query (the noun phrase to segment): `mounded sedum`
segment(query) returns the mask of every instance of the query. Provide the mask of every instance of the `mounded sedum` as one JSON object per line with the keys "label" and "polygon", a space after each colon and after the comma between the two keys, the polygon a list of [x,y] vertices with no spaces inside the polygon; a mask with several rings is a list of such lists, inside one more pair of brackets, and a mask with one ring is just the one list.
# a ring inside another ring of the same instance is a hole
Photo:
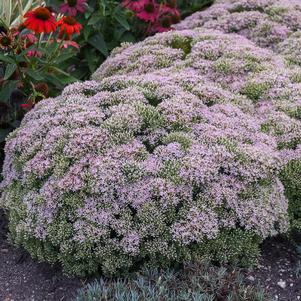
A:
{"label": "mounded sedum", "polygon": [[238,33],[260,44],[260,46],[267,46],[273,48],[275,44],[283,40],[293,33],[301,29],[300,21],[301,19],[301,5],[299,0],[243,0],[239,1],[235,0],[216,0],[214,5],[204,11],[196,13],[188,17],[176,26],[178,30],[189,29],[193,29],[200,27],[210,29],[216,29],[228,33]]}
{"label": "mounded sedum", "polygon": [[300,103],[301,89],[297,70],[288,69],[283,59],[269,50],[260,48],[241,35],[231,35],[207,29],[194,29],[160,34],[134,45],[125,44],[114,52],[93,76],[93,80],[68,86],[59,97],[42,101],[25,116],[20,128],[10,135],[6,145],[6,156],[3,175],[1,204],[9,213],[11,236],[15,242],[25,247],[35,257],[52,262],[60,262],[67,272],[80,275],[93,273],[100,270],[108,275],[132,269],[141,263],[163,265],[205,256],[223,262],[239,261],[243,264],[253,263],[258,253],[258,243],[267,237],[286,232],[288,228],[288,202],[283,185],[298,186],[290,174],[301,158],[300,135]]}
{"label": "mounded sedum", "polygon": [[[144,41],[133,45],[127,44],[116,50],[94,74],[93,79],[112,91],[116,87],[130,87],[137,84],[142,88],[151,88],[160,87],[160,91],[167,88],[170,84],[178,86],[176,88],[194,95],[209,107],[215,104],[228,103],[235,105],[245,112],[256,116],[261,120],[263,129],[276,137],[280,148],[294,148],[300,143],[301,127],[300,121],[301,113],[301,85],[298,75],[301,69],[297,68],[293,70],[286,67],[283,58],[269,50],[257,47],[247,39],[239,35],[227,34],[215,31],[198,28],[194,30],[174,31],[148,38]],[[161,94],[153,93],[148,96],[153,103],[160,102]]]}

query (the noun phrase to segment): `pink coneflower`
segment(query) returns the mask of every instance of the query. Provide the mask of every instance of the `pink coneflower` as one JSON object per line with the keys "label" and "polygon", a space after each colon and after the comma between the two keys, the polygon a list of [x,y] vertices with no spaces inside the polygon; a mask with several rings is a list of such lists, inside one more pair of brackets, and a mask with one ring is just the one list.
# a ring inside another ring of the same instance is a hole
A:
{"label": "pink coneflower", "polygon": [[86,8],[86,0],[66,0],[65,3],[61,4],[60,7],[60,12],[67,15],[75,17],[79,11],[81,13],[85,12]]}
{"label": "pink coneflower", "polygon": [[145,21],[155,22],[158,18],[159,14],[159,5],[155,3],[152,1],[147,1],[149,2],[145,4],[143,10],[139,13],[137,15],[138,18]]}
{"label": "pink coneflower", "polygon": [[176,16],[180,16],[180,13],[176,6],[176,1],[170,1],[165,5],[161,5],[160,10],[161,13],[164,14],[168,14]]}
{"label": "pink coneflower", "polygon": [[154,24],[153,28],[154,32],[164,32],[169,31],[171,30],[172,20],[171,16],[164,16],[160,21],[155,24]]}
{"label": "pink coneflower", "polygon": [[122,2],[122,6],[134,12],[138,12],[137,13],[142,11],[144,7],[149,1],[150,0],[123,0]]}
{"label": "pink coneflower", "polygon": [[25,45],[26,49],[27,48],[34,44],[38,41],[38,39],[34,34],[30,33],[26,33],[26,34],[21,35],[21,39],[24,41]]}

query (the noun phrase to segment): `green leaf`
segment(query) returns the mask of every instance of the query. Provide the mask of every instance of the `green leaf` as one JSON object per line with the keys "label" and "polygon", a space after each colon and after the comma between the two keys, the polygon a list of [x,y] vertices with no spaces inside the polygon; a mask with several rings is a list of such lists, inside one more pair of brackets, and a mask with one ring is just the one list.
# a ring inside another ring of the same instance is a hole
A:
{"label": "green leaf", "polygon": [[45,79],[44,78],[37,70],[28,69],[26,72],[27,75],[33,79],[37,81],[41,81]]}
{"label": "green leaf", "polygon": [[47,77],[47,81],[52,84],[52,85],[56,87],[63,88],[63,85],[62,84],[57,77],[51,74],[50,73]]}
{"label": "green leaf", "polygon": [[6,82],[5,82],[0,91],[0,100],[4,102],[6,102],[10,97],[11,92],[16,88],[18,81],[14,81],[10,80]]}
{"label": "green leaf", "polygon": [[130,26],[124,14],[123,14],[118,11],[117,11],[114,17],[115,17],[115,18],[121,26],[122,25],[126,30],[130,30]]}
{"label": "green leaf", "polygon": [[65,85],[72,83],[76,81],[78,81],[75,77],[68,75],[70,76],[66,76],[65,74],[52,75],[54,74],[49,74],[47,77],[47,81],[49,82],[56,87],[60,89],[64,88]]}
{"label": "green leaf", "polygon": [[15,120],[9,123],[9,125],[14,129],[19,127],[21,123],[21,121],[19,120]]}
{"label": "green leaf", "polygon": [[119,43],[119,42],[122,36],[125,32],[129,32],[127,31],[126,30],[126,29],[122,27],[116,27],[114,30],[114,40],[118,41],[118,45]]}
{"label": "green leaf", "polygon": [[15,63],[13,59],[11,57],[7,56],[0,52],[0,61],[2,61],[8,63],[13,64]]}
{"label": "green leaf", "polygon": [[75,55],[74,52],[69,52],[71,53],[66,53],[59,56],[55,61],[56,64],[61,63],[67,60]]}
{"label": "green leaf", "polygon": [[44,49],[39,49],[39,51],[43,51],[41,50],[45,51],[45,53],[49,56],[53,54],[53,52],[57,50],[58,46],[58,44],[54,42],[52,43],[50,43],[48,47]]}
{"label": "green leaf", "polygon": [[0,129],[0,143],[5,141],[5,140],[7,136],[12,130],[13,129],[10,128],[6,129]]}
{"label": "green leaf", "polygon": [[87,49],[88,48],[84,49],[84,55],[88,65],[91,74],[92,73],[93,73],[99,65],[99,59],[101,59],[101,58],[98,54],[98,52],[94,49]]}
{"label": "green leaf", "polygon": [[99,14],[96,13],[95,12],[89,20],[87,24],[88,25],[94,25],[100,21],[100,17]]}
{"label": "green leaf", "polygon": [[5,70],[4,79],[4,80],[8,80],[13,74],[17,68],[17,65],[15,64],[8,64]]}
{"label": "green leaf", "polygon": [[88,43],[94,47],[98,50],[105,56],[107,57],[109,53],[108,54],[108,49],[105,41],[102,34],[100,33],[98,33],[96,34],[90,38],[89,37]]}
{"label": "green leaf", "polygon": [[120,40],[122,41],[120,42],[126,42],[135,43],[136,41],[136,39],[134,35],[129,32],[125,32],[127,33],[123,34]]}
{"label": "green leaf", "polygon": [[92,30],[92,27],[90,26],[85,26],[83,31],[83,35],[86,42],[87,41],[89,37]]}
{"label": "green leaf", "polygon": [[78,79],[72,76],[68,73],[56,67],[52,66],[52,70],[57,72],[58,74],[53,76],[55,77],[64,84],[69,84],[74,82],[78,80]]}

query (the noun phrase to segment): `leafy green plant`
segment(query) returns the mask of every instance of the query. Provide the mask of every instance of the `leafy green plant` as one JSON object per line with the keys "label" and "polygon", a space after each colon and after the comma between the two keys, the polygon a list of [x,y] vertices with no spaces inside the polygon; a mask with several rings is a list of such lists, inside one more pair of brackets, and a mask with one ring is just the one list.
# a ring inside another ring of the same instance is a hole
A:
{"label": "leafy green plant", "polygon": [[[0,119],[0,143],[3,144],[8,133],[19,125],[24,113],[33,107],[35,103],[48,96],[55,96],[66,85],[76,80],[68,71],[68,65],[65,64],[68,59],[76,53],[78,46],[75,42],[71,41],[69,35],[67,40],[63,39],[66,36],[63,17],[56,16],[45,7],[40,7],[26,13],[24,24],[12,27],[8,25],[12,20],[16,21],[13,11],[5,16],[7,23],[2,22],[2,26],[0,30],[0,103],[1,110]],[[24,13],[30,5],[38,2],[27,2],[27,6],[23,8],[20,3],[20,12]],[[81,24],[75,23],[73,26],[80,28]],[[14,8],[13,2],[9,4]],[[43,19],[40,19],[39,13]]]}
{"label": "leafy green plant", "polygon": [[101,0],[99,1],[93,0],[88,1],[88,9],[83,15],[79,16],[80,23],[83,24],[83,30],[82,35],[77,38],[77,43],[81,46],[81,50],[78,56],[72,60],[71,64],[78,66],[73,74],[80,79],[87,79],[106,58],[112,50],[123,42],[134,42],[138,39],[138,35],[133,29],[133,16],[131,13],[120,6],[120,2],[115,0]]}
{"label": "leafy green plant", "polygon": [[270,300],[264,291],[260,288],[256,286],[249,286],[244,279],[243,273],[238,269],[226,267],[217,267],[203,262],[201,263],[189,264],[178,270],[168,270],[164,271],[158,270],[144,270],[125,279],[106,279],[102,278],[89,284],[79,291],[75,301],[114,301],[177,301],[193,300],[198,301],[226,301],[266,301]]}
{"label": "leafy green plant", "polygon": [[[175,18],[168,17],[163,16],[159,26],[146,20],[137,18],[137,12],[129,10],[125,4],[129,1],[111,0],[88,0],[85,14],[78,15],[78,20],[83,26],[83,33],[75,40],[81,47],[80,53],[70,61],[70,65],[78,66],[73,74],[80,79],[87,79],[107,57],[113,49],[117,47],[124,42],[135,42],[144,39],[145,37],[158,31],[169,30],[173,22],[179,21],[178,10],[171,9],[176,14]],[[182,13],[183,17],[188,15],[197,10],[202,9],[211,4],[213,0],[195,0],[191,1],[183,0],[179,0],[178,5],[179,11]],[[59,0],[46,0],[48,6],[57,7],[63,2]],[[159,0],[157,5],[168,5],[169,2],[176,3],[176,1]],[[162,23],[168,23],[164,25],[160,24]],[[161,27],[166,25],[167,28]]]}

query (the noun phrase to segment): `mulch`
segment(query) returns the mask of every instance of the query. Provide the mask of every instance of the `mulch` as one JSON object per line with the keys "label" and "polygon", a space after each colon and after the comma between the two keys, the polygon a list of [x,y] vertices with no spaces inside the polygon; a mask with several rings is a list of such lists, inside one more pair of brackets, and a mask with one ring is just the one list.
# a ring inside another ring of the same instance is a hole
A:
{"label": "mulch", "polygon": [[51,266],[45,263],[40,263],[32,259],[27,252],[22,249],[16,247],[7,241],[7,227],[6,218],[3,211],[0,210],[0,301],[72,301],[78,289],[84,285],[83,281],[77,278],[69,278],[63,274],[60,268]]}
{"label": "mulch", "polygon": [[266,240],[262,246],[262,257],[258,266],[255,270],[250,272],[248,278],[249,280],[250,278],[255,282],[259,282],[261,286],[265,289],[271,297],[272,300],[283,301],[296,301],[301,300],[301,276],[297,272],[298,261],[301,261],[301,257],[296,253],[296,246],[291,243],[288,239],[279,237]]}

